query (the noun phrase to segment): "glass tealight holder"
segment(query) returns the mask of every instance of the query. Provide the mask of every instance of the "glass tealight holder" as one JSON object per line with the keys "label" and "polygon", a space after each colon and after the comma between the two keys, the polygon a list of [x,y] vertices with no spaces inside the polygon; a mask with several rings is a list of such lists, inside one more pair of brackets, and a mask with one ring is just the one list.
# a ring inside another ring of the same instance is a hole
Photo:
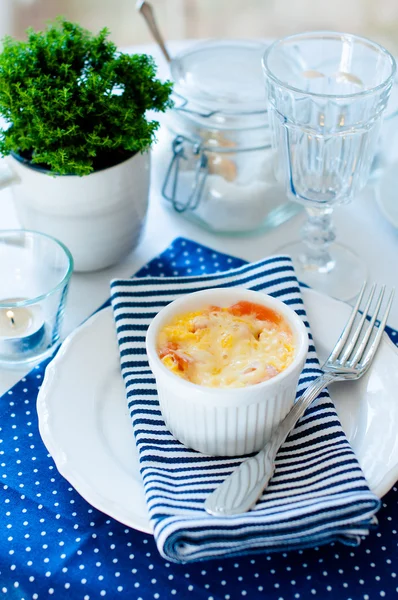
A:
{"label": "glass tealight holder", "polygon": [[0,367],[19,367],[33,363],[52,354],[59,341],[69,283],[73,268],[73,259],[71,253],[62,243],[47,235],[36,232],[23,230],[0,230]]}

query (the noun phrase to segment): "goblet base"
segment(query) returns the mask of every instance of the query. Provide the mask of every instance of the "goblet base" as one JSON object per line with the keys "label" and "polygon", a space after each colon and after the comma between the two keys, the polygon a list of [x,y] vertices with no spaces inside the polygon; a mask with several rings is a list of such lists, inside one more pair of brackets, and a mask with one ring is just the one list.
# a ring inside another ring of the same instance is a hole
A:
{"label": "goblet base", "polygon": [[334,243],[329,247],[331,259],[326,265],[319,266],[315,261],[311,261],[308,257],[308,248],[303,242],[294,242],[283,246],[277,250],[288,255],[292,258],[298,280],[316,290],[340,300],[347,301],[353,299],[359,292],[367,274],[367,270],[365,262],[358,257],[353,251],[343,245]]}

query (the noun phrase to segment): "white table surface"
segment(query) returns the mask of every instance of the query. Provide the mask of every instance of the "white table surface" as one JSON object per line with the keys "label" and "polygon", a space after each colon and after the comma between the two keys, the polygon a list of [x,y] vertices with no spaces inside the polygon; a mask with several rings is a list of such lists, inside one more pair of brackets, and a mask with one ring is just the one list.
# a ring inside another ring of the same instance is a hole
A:
{"label": "white table surface", "polygon": [[[63,331],[63,336],[67,335],[108,298],[110,279],[117,277],[129,277],[154,256],[163,250],[176,236],[184,236],[224,252],[233,254],[248,260],[257,260],[275,252],[279,246],[298,238],[298,231],[305,215],[300,214],[273,231],[245,237],[219,236],[210,233],[165,208],[161,201],[158,180],[156,176],[156,145],[153,150],[153,167],[150,205],[145,230],[139,247],[128,256],[123,262],[111,268],[98,272],[73,274],[68,298]],[[338,240],[350,246],[366,261],[369,273],[369,280],[385,283],[390,286],[398,286],[398,232],[381,214],[375,200],[376,190],[375,185],[369,185],[362,194],[347,206],[337,207],[335,214],[335,222]],[[8,189],[0,192],[0,229],[20,228],[13,206],[11,193]],[[25,374],[26,369],[8,370],[0,367],[0,396]],[[134,50],[153,54],[159,66],[159,76],[163,78],[168,77],[168,68],[163,58],[154,46],[137,46]],[[398,329],[398,300],[392,308],[389,324]],[[169,45],[172,54],[191,42],[177,42]]]}

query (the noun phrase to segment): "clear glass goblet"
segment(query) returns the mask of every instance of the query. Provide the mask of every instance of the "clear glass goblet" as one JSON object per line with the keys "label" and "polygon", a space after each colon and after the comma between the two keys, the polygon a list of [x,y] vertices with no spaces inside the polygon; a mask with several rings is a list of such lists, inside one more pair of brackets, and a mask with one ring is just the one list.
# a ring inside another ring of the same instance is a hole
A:
{"label": "clear glass goblet", "polygon": [[309,217],[302,230],[302,241],[284,246],[283,250],[292,256],[300,280],[325,293],[344,300],[352,298],[357,294],[366,274],[366,265],[349,249],[335,242],[335,234],[331,219],[334,206],[348,201],[360,191],[366,183],[377,148],[383,113],[387,104],[396,68],[394,59],[386,49],[371,41],[351,34],[328,32],[312,32],[287,37],[272,44],[265,53],[263,62],[276,163],[276,177],[285,184],[288,195],[294,200],[304,205]]}

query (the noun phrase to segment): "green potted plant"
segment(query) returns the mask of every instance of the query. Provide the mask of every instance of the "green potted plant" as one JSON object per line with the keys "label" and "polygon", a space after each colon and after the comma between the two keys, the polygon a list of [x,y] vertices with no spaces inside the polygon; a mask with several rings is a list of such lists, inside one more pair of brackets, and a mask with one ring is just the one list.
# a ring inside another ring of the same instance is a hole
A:
{"label": "green potted plant", "polygon": [[6,36],[0,56],[0,112],[5,124],[0,130],[0,152],[6,158],[8,169],[0,182],[3,187],[11,183],[17,212],[23,227],[48,233],[64,242],[73,253],[77,270],[94,270],[115,264],[137,244],[147,208],[149,184],[150,150],[159,122],[148,119],[147,110],[164,111],[170,106],[171,83],[156,80],[156,67],[152,58],[146,55],[130,55],[120,52],[109,39],[106,28],[96,35],[60,17],[42,32],[28,31],[27,41],[18,41]]}

